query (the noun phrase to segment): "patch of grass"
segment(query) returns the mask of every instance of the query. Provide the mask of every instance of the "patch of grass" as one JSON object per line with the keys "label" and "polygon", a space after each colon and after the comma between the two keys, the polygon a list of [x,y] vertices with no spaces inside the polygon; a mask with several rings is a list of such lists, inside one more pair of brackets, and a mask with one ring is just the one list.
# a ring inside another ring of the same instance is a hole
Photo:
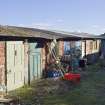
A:
{"label": "patch of grass", "polygon": [[10,97],[14,98],[19,99],[20,103],[24,103],[24,105],[32,105],[32,103],[34,103],[35,98],[34,100],[35,96],[34,91],[35,91],[32,87],[28,86],[25,86],[21,88],[14,91],[10,92]]}
{"label": "patch of grass", "polygon": [[[56,94],[49,94],[43,97],[42,96],[41,102],[42,100],[42,104],[39,105],[105,105],[105,71],[101,69],[98,63],[97,64],[89,66],[88,67],[86,71],[84,73],[80,72],[82,76],[83,75],[84,75],[82,79],[81,80],[80,84],[79,84],[75,86],[67,92],[63,92],[65,93],[61,95],[54,93]],[[46,80],[39,83],[33,83],[31,87],[27,86],[24,87],[20,89],[15,91],[13,96],[18,96],[25,104],[23,105],[37,105],[36,102],[37,101],[41,101],[39,96],[39,100],[35,93],[41,90],[38,90],[38,87],[43,86],[41,87],[45,87],[41,89],[43,89],[46,87],[50,87],[49,81],[46,81]],[[54,83],[51,84],[54,85]],[[37,98],[37,100],[36,100],[36,96]]]}
{"label": "patch of grass", "polygon": [[[87,75],[85,79],[82,78],[80,85],[76,86],[75,88],[71,90],[67,93],[62,96],[54,95],[56,96],[50,96],[46,97],[44,103],[45,101],[44,105],[49,105],[50,102],[50,105],[61,105],[63,103],[65,105],[104,105],[105,103],[105,94],[101,93],[102,89],[104,89],[105,85],[105,72],[103,71],[101,71],[101,69],[99,65],[100,64],[97,64],[89,66],[87,70],[85,71],[88,76]],[[101,100],[100,98],[101,96]]]}

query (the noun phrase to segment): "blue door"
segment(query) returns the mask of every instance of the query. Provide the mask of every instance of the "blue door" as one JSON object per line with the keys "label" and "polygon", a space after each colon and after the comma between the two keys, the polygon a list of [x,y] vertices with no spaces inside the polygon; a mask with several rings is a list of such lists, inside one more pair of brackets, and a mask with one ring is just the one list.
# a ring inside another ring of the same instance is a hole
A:
{"label": "blue door", "polygon": [[30,81],[35,80],[33,79],[38,79],[42,77],[42,73],[41,62],[41,48],[38,47],[38,43],[30,43],[29,46],[30,55],[29,56],[29,60],[30,74]]}

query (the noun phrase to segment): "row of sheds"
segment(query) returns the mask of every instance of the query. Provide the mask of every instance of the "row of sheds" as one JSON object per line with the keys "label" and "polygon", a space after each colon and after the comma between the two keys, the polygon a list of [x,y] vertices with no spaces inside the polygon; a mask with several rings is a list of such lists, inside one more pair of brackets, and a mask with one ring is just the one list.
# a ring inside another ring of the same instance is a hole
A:
{"label": "row of sheds", "polygon": [[[62,57],[64,50],[64,42],[71,41],[75,41],[82,40],[85,46],[84,47],[84,51],[82,52],[86,54],[87,49],[86,46],[89,42],[89,40],[98,40],[102,39],[102,37],[89,34],[85,33],[72,33],[60,31],[55,31],[39,29],[32,28],[28,28],[12,26],[0,26],[0,83],[1,85],[5,85],[7,87],[7,91],[13,90],[24,85],[25,84],[29,83],[35,79],[41,78],[42,77],[42,73],[46,66],[47,65],[49,56],[48,55],[48,51],[47,44],[50,44],[53,39],[55,39],[58,41],[59,47],[59,55],[61,55]],[[99,50],[99,47],[98,48]]]}

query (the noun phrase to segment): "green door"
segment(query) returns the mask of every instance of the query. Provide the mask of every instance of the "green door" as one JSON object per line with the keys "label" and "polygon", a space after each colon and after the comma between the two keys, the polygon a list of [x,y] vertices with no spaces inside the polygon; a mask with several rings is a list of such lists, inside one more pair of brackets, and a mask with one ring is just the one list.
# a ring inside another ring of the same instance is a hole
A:
{"label": "green door", "polygon": [[29,56],[29,60],[30,74],[30,81],[35,80],[33,79],[38,79],[42,77],[42,73],[41,64],[41,48],[38,47],[38,43],[30,43],[29,46],[30,46],[29,49],[30,53]]}

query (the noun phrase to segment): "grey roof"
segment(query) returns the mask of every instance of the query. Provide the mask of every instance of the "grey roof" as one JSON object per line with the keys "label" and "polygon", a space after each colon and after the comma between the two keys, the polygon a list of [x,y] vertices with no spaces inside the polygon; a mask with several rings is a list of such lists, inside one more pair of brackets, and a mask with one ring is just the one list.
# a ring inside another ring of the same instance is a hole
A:
{"label": "grey roof", "polygon": [[103,34],[102,34],[99,36],[103,39],[105,39],[105,33]]}
{"label": "grey roof", "polygon": [[91,34],[85,33],[81,33],[73,32],[75,33],[71,32],[73,33],[61,31],[49,30],[40,29],[32,28],[23,27],[11,26],[0,26],[0,36],[6,36],[4,37],[9,36],[13,37],[12,36],[18,37],[37,38],[53,39],[98,39],[101,37]]}
{"label": "grey roof", "polygon": [[63,34],[69,37],[72,36],[73,37],[77,37],[83,39],[90,39],[88,38],[93,39],[97,39],[102,38],[98,35],[86,33],[80,32],[82,33],[76,32],[71,32],[59,31],[54,31],[52,32],[56,32],[62,34]]}

